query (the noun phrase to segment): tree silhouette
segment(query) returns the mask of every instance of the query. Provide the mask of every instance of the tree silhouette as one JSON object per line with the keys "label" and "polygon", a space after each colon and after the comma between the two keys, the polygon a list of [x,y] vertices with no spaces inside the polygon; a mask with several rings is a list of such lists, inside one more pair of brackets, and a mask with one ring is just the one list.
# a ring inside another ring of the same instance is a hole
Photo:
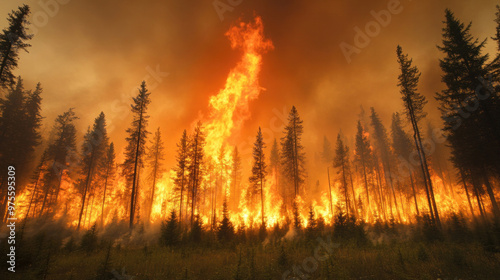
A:
{"label": "tree silhouette", "polygon": [[8,28],[4,29],[0,35],[0,87],[6,88],[11,86],[15,83],[13,71],[18,65],[19,51],[23,50],[27,52],[27,48],[31,46],[31,45],[25,42],[29,40],[34,36],[27,33],[28,19],[30,13],[30,9],[28,5],[18,6],[18,10],[10,12],[7,19],[9,24]]}
{"label": "tree silhouette", "polygon": [[231,194],[230,199],[232,206],[230,207],[235,208],[238,206],[237,204],[240,197],[240,189],[242,173],[242,166],[241,157],[238,150],[236,146],[235,146],[232,153],[232,159],[231,174],[232,178],[231,183]]}
{"label": "tree silhouette", "polygon": [[282,147],[281,156],[283,172],[285,174],[285,178],[293,183],[294,199],[300,194],[300,190],[305,180],[306,175],[305,164],[305,155],[304,148],[301,143],[301,139],[303,132],[303,121],[301,120],[295,107],[293,106],[288,117],[288,124],[285,126],[284,135],[281,139],[281,145]]}
{"label": "tree silhouette", "polygon": [[264,186],[266,181],[267,169],[267,165],[265,161],[264,149],[266,148],[262,134],[260,126],[259,128],[254,145],[253,152],[253,159],[252,174],[249,179],[249,181],[253,189],[253,194],[260,192],[261,200],[261,210],[262,226],[265,226],[264,201]]}
{"label": "tree silhouette", "polygon": [[348,184],[347,177],[350,171],[349,156],[349,148],[345,145],[343,141],[340,132],[337,137],[337,140],[335,152],[335,156],[333,160],[333,167],[338,169],[337,174],[340,174],[341,178],[342,185],[341,192],[343,193],[345,204],[346,212],[349,213],[349,208],[351,208],[349,195],[348,190]]}
{"label": "tree silhouette", "polygon": [[148,158],[148,164],[150,168],[150,178],[152,179],[151,192],[150,196],[148,214],[147,220],[149,223],[151,216],[152,210],[154,202],[156,186],[157,182],[164,170],[163,168],[164,152],[164,146],[163,142],[161,138],[161,133],[159,128],[157,128],[147,154]]}
{"label": "tree silhouette", "polygon": [[[179,221],[182,227],[183,213],[183,209],[184,193],[187,182],[188,152],[189,154],[188,145],[188,138],[186,130],[184,130],[181,138],[177,146],[177,154],[176,158],[177,160],[177,164],[175,168],[175,175],[174,182],[176,186],[176,191],[179,192]],[[187,212],[187,206],[186,209]]]}
{"label": "tree silhouette", "polygon": [[97,183],[93,184],[96,177],[96,168],[100,168],[99,163],[101,163],[105,155],[109,140],[107,134],[105,116],[102,111],[99,116],[95,120],[92,129],[89,129],[84,138],[84,141],[82,147],[82,161],[81,163],[83,176],[81,194],[82,192],[82,200],[77,229],[78,230],[80,229],[81,221],[86,204],[87,193],[92,196]]}
{"label": "tree silhouette", "polygon": [[46,205],[55,204],[60,190],[61,178],[64,174],[64,172],[69,170],[70,165],[76,169],[77,169],[75,162],[70,162],[76,154],[76,129],[74,122],[77,118],[72,107],[70,109],[57,117],[50,135],[51,135],[47,149],[48,160],[51,162],[48,167],[47,171],[43,176],[42,182],[43,190],[43,200],[41,209],[38,215],[43,215]]}
{"label": "tree silhouette", "polygon": [[444,129],[452,151],[452,160],[456,167],[468,170],[473,181],[480,181],[484,184],[491,203],[493,212],[496,218],[500,220],[500,210],[491,185],[489,177],[494,173],[498,176],[500,172],[500,113],[498,92],[492,87],[492,83],[488,80],[490,72],[486,64],[489,55],[482,53],[486,41],[480,42],[470,34],[471,24],[465,25],[456,18],[450,10],[446,10],[442,46],[437,47],[446,55],[440,62],[440,66],[443,72],[442,80],[447,87],[435,96],[439,102],[442,119],[446,122]]}
{"label": "tree silhouette", "polygon": [[204,155],[205,135],[200,121],[196,126],[193,134],[189,142],[189,162],[188,166],[189,176],[189,183],[191,195],[191,226],[193,225],[195,213],[195,209],[197,198],[198,192],[200,188],[202,181],[203,177],[202,170],[202,166],[204,159]]}
{"label": "tree silhouette", "polygon": [[160,243],[165,246],[173,246],[178,244],[180,240],[180,229],[179,224],[176,213],[174,210],[172,210],[167,221],[163,221],[162,223],[160,233],[161,231]]}
{"label": "tree silhouette", "polygon": [[128,137],[126,138],[127,144],[125,151],[125,160],[122,165],[122,174],[127,180],[128,186],[131,187],[130,218],[129,228],[132,228],[134,224],[134,219],[137,196],[139,167],[143,165],[143,157],[145,150],[146,139],[149,132],[147,130],[147,125],[149,117],[147,114],[147,108],[151,101],[150,98],[150,93],[146,87],[145,81],[143,81],[139,89],[138,95],[133,98],[133,103],[131,106],[131,111],[133,115],[133,120],[130,128],[127,129]]}
{"label": "tree silhouette", "polygon": [[115,160],[116,156],[113,142],[111,142],[108,147],[103,158],[101,166],[101,170],[103,170],[104,185],[103,190],[103,199],[101,207],[101,228],[104,224],[104,218],[105,214],[104,213],[106,198],[106,194],[108,186],[113,184],[116,173],[116,164]]}
{"label": "tree silhouette", "polygon": [[[41,142],[40,130],[42,117],[40,113],[41,109],[41,97],[42,89],[39,83],[34,91],[24,91],[23,80],[19,77],[15,86],[9,90],[5,98],[0,98],[0,168],[6,171],[8,166],[13,166],[16,168],[17,182],[18,185],[16,189],[19,193],[23,190],[23,186],[27,183],[27,179],[31,169],[32,159],[36,148]],[[7,174],[0,174],[0,196],[1,208],[0,213],[4,212],[7,201],[7,187]]]}
{"label": "tree silhouette", "polygon": [[[412,143],[409,136],[404,130],[401,118],[399,113],[394,113],[392,119],[391,131],[392,139],[392,146],[395,154],[399,159],[402,163],[408,167],[408,176],[410,180],[410,184],[412,189],[412,195],[414,199],[415,206],[417,215],[419,215],[419,211],[415,186],[413,176],[413,168],[408,163],[411,156],[412,151]],[[402,180],[406,178],[406,174],[400,174],[401,178],[399,179],[405,183],[408,181]]]}
{"label": "tree silhouette", "polygon": [[[391,171],[391,166],[392,162],[391,159],[392,155],[389,146],[389,142],[386,129],[385,128],[377,113],[375,111],[373,107],[371,107],[371,113],[370,117],[372,126],[374,131],[374,137],[377,150],[379,157],[381,160],[384,172],[384,176],[387,184],[391,190],[395,207],[398,215],[399,220],[401,220],[400,210],[397,203],[393,181],[393,175]],[[390,208],[392,215],[392,207],[388,207]]]}
{"label": "tree silhouette", "polygon": [[369,207],[370,201],[370,195],[369,191],[367,175],[371,172],[372,168],[372,164],[373,157],[368,137],[367,138],[366,132],[361,124],[361,121],[358,121],[357,126],[357,132],[355,140],[355,144],[356,150],[355,157],[354,161],[362,167],[362,172],[364,181],[367,203]]}
{"label": "tree silhouette", "polygon": [[222,219],[218,227],[217,236],[220,242],[228,242],[232,240],[234,236],[234,227],[232,223],[229,218],[229,213],[226,200],[224,200],[223,205],[222,215]]}
{"label": "tree silhouette", "polygon": [[427,102],[424,96],[419,93],[417,88],[419,80],[421,74],[416,66],[412,66],[412,59],[402,52],[402,48],[398,45],[397,50],[397,57],[401,72],[398,78],[398,83],[404,104],[407,118],[410,122],[414,133],[413,137],[415,142],[416,149],[418,153],[427,197],[429,204],[429,208],[431,215],[431,219],[435,219],[435,223],[440,227],[440,219],[434,195],[434,189],[429,170],[425,151],[422,144],[419,122],[426,116],[426,113],[422,110]]}

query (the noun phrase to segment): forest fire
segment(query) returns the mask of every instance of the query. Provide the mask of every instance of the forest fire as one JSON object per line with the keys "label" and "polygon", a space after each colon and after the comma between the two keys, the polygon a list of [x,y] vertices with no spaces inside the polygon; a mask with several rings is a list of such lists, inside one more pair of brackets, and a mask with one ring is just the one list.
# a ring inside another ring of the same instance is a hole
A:
{"label": "forest fire", "polygon": [[[265,220],[265,226],[269,229],[276,225],[285,226],[294,215],[306,228],[310,214],[330,226],[339,209],[368,223],[393,220],[402,223],[413,223],[416,216],[429,212],[425,195],[421,189],[417,189],[415,196],[407,190],[408,178],[399,179],[396,191],[392,191],[386,175],[383,162],[375,163],[368,175],[369,181],[363,182],[362,173],[354,174],[348,171],[345,187],[340,177],[330,174],[339,180],[331,183],[331,194],[324,184],[314,191],[306,194],[306,200],[299,194],[293,199],[294,205],[285,203],[282,191],[284,183],[279,184],[277,170],[273,170],[266,178],[261,201],[257,199],[251,186],[242,182],[234,168],[235,152],[231,145],[231,136],[242,128],[250,113],[248,109],[249,102],[257,98],[262,90],[258,80],[262,59],[262,54],[273,48],[272,42],[264,37],[263,23],[261,17],[256,17],[253,22],[236,24],[226,34],[233,49],[243,51],[241,59],[228,75],[224,88],[209,99],[209,113],[200,130],[204,137],[202,178],[199,184],[198,196],[194,203],[190,185],[186,184],[184,201],[180,201],[175,170],[165,171],[159,175],[154,187],[155,197],[148,196],[149,179],[140,179],[138,197],[139,205],[152,205],[149,215],[146,208],[140,209],[139,216],[148,216],[139,220],[145,223],[158,223],[168,218],[170,212],[180,208],[181,220],[190,221],[188,214],[198,215],[206,226],[213,227],[223,214],[222,203],[228,203],[229,219],[238,227],[252,227],[258,225],[260,220]],[[20,209],[17,213],[19,219],[40,217],[45,211],[50,211],[54,219],[64,219],[70,227],[76,227],[79,223],[79,210],[71,205],[81,204],[81,195],[69,170],[62,170],[59,189],[50,209],[46,210],[47,195],[43,196],[36,180],[34,185],[25,189],[17,198]],[[83,228],[89,228],[95,224],[102,226],[124,219],[130,214],[126,200],[128,186],[125,177],[116,177],[105,191],[96,187],[90,188],[81,223]],[[454,213],[467,213],[469,206],[460,186],[443,183],[445,178],[434,174],[431,179],[435,188],[435,197],[440,215],[445,218]],[[362,131],[362,136],[373,143],[369,131]],[[481,208],[489,207],[488,202],[480,201]],[[185,170],[184,174],[188,179],[191,171]],[[376,147],[370,145],[371,153],[375,153]]]}
{"label": "forest fire", "polygon": [[[391,12],[372,9],[365,31],[374,36],[369,27],[383,25],[385,40],[366,40],[366,47],[350,46],[358,61],[347,60],[345,42],[335,42],[343,32],[336,27],[326,33],[322,28],[339,24],[330,20],[344,8],[323,2],[304,4],[263,2],[239,4],[217,1],[213,3],[221,22],[210,22],[211,17],[192,10],[189,25],[172,24],[173,13],[157,15],[156,7],[148,7],[153,26],[155,40],[138,40],[150,31],[129,27],[140,45],[125,38],[107,41],[87,58],[89,63],[73,84],[61,84],[78,92],[69,94],[72,101],[65,100],[52,85],[45,92],[40,83],[14,75],[21,52],[31,48],[30,22],[44,14],[33,14],[26,4],[8,14],[7,27],[0,34],[0,170],[10,170],[0,174],[0,216],[7,227],[0,228],[0,248],[8,251],[9,272],[20,271],[18,279],[127,279],[135,277],[142,279],[436,279],[466,277],[491,279],[500,268],[500,83],[500,52],[492,60],[487,52],[491,46],[473,36],[471,29],[446,8],[438,57],[419,52],[437,44],[424,36],[419,43],[391,26]],[[106,73],[124,66],[122,56],[151,62],[147,42],[158,43],[165,41],[174,45],[157,58],[170,67],[168,79],[155,79],[151,66],[144,67],[148,73],[137,88],[137,71],[131,70],[118,79]],[[250,6],[271,8],[261,13],[254,10],[250,20],[246,12],[237,20],[222,22],[229,12]],[[223,61],[221,41],[232,54],[223,67],[212,67],[216,60]],[[500,51],[500,6],[496,6],[496,42]],[[376,44],[381,42],[394,46],[390,56]],[[163,4],[171,10],[183,10],[182,4]],[[321,15],[321,19],[306,15],[310,8]],[[407,54],[400,43],[413,42]],[[133,85],[132,97],[120,92]],[[55,81],[65,80],[60,72],[53,72]],[[340,44],[341,57],[330,54]],[[81,37],[100,36],[93,30]],[[42,29],[40,37],[53,41]],[[162,57],[178,53],[182,59]],[[130,106],[114,106],[126,99]],[[109,49],[118,54],[119,60],[108,54]],[[363,36],[356,29],[355,42]],[[62,105],[70,108],[56,112]],[[89,5],[81,1],[72,5]]]}

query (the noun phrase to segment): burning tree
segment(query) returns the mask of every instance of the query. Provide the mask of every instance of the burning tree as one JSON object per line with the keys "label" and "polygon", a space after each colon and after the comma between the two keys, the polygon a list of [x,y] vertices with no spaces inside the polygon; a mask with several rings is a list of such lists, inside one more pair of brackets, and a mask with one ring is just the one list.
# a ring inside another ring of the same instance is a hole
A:
{"label": "burning tree", "polygon": [[[180,140],[177,146],[177,164],[175,168],[175,174],[174,181],[176,188],[176,190],[179,194],[179,222],[182,226],[183,218],[183,204],[185,192],[185,189],[187,185],[188,157],[189,153],[188,146],[188,138],[186,130],[184,130]],[[186,213],[187,211],[187,205],[186,207]]]}
{"label": "burning tree", "polygon": [[419,123],[426,115],[423,109],[427,101],[417,90],[420,75],[421,75],[417,67],[412,65],[412,60],[407,57],[409,56],[402,53],[402,48],[398,45],[397,50],[398,62],[400,66],[401,73],[398,78],[398,85],[404,102],[406,114],[408,119],[411,122],[414,133],[414,138],[416,149],[418,153],[422,170],[426,192],[428,198],[431,217],[435,221],[438,226],[440,226],[440,220],[434,194],[434,189],[430,175],[425,152],[422,144]]}
{"label": "burning tree", "polygon": [[265,227],[264,202],[264,186],[266,181],[267,169],[267,165],[265,161],[264,149],[266,148],[262,134],[260,126],[258,132],[254,145],[253,152],[253,159],[252,174],[249,179],[251,186],[253,195],[260,192],[261,202],[261,211],[262,227]]}
{"label": "burning tree", "polygon": [[240,197],[241,191],[242,170],[241,161],[241,157],[239,153],[238,148],[235,146],[233,150],[232,157],[232,165],[231,170],[232,178],[231,182],[230,199],[232,206],[231,208],[236,208]]}
{"label": "burning tree", "polygon": [[101,168],[104,181],[103,192],[103,198],[101,208],[101,226],[105,225],[104,224],[104,220],[105,212],[104,212],[106,200],[106,196],[108,185],[112,186],[113,185],[116,173],[115,153],[114,144],[112,141],[107,148],[105,155],[101,164]]}
{"label": "burning tree", "polygon": [[[95,176],[101,169],[96,172],[96,168],[100,167],[99,164],[102,163],[103,159],[106,155],[106,151],[109,140],[107,135],[105,117],[104,113],[102,111],[99,116],[95,120],[92,129],[89,128],[83,142],[82,149],[81,169],[83,178],[80,181],[80,191],[82,196],[81,205],[77,229],[79,231],[82,218],[86,204],[87,195],[94,198],[97,185],[100,183],[100,176]],[[96,177],[99,180],[95,180]]]}
{"label": "burning tree", "polygon": [[204,134],[201,122],[198,122],[196,126],[193,134],[189,142],[189,162],[187,168],[189,172],[189,181],[191,204],[191,221],[190,219],[191,226],[193,225],[195,213],[195,208],[197,205],[197,197],[202,183],[203,177],[203,170],[202,168],[204,160],[205,133]]}
{"label": "burning tree", "polygon": [[361,167],[361,171],[363,176],[365,188],[367,205],[368,209],[370,206],[370,195],[367,176],[369,173],[370,175],[373,168],[373,156],[368,137],[366,132],[361,124],[361,121],[358,121],[357,126],[357,132],[355,140],[356,153],[355,154],[354,162],[358,163]]}
{"label": "burning tree", "polygon": [[122,165],[122,175],[126,178],[128,186],[131,188],[130,201],[130,220],[129,227],[132,228],[134,223],[135,208],[138,194],[138,181],[139,169],[143,164],[143,157],[145,150],[146,139],[149,132],[147,130],[147,125],[149,117],[147,114],[147,108],[151,101],[150,98],[150,93],[146,87],[145,81],[143,81],[139,89],[139,92],[137,96],[133,98],[133,103],[131,106],[131,111],[133,115],[133,120],[130,128],[125,131],[130,135],[126,138],[127,144],[125,151],[125,160]]}
{"label": "burning tree", "polygon": [[[288,123],[285,127],[284,131],[284,135],[281,139],[281,164],[283,173],[287,181],[293,185],[293,201],[300,193],[306,178],[305,159],[305,154],[303,145],[301,143],[301,139],[303,132],[303,122],[299,117],[297,109],[293,106],[288,117]],[[282,199],[287,200],[287,196]]]}
{"label": "burning tree", "polygon": [[347,215],[349,215],[349,209],[353,207],[350,203],[350,196],[348,190],[348,186],[347,175],[348,177],[350,172],[349,155],[349,148],[345,145],[340,133],[339,133],[337,137],[337,142],[335,152],[335,156],[333,160],[333,166],[338,169],[338,173],[341,177],[341,192],[343,193]]}
{"label": "burning tree", "polygon": [[[42,176],[42,205],[38,215],[42,216],[48,205],[56,206],[57,201],[61,186],[62,178],[69,169],[72,157],[76,156],[76,128],[74,124],[74,120],[77,119],[72,107],[70,109],[57,117],[51,133],[51,139],[49,139],[49,144],[47,148],[47,157],[48,167]],[[76,169],[76,165],[71,166]]]}
{"label": "burning tree", "polygon": [[392,201],[390,195],[388,196],[389,202],[389,209],[392,217],[393,215],[393,209],[391,204],[391,200],[394,204],[398,215],[398,217],[401,222],[401,217],[399,208],[397,203],[395,191],[393,183],[393,175],[391,171],[392,158],[392,154],[389,146],[389,142],[386,129],[373,107],[371,109],[371,122],[374,132],[374,136],[377,149],[379,157],[382,163],[384,173],[384,177],[387,185],[391,190],[392,194]]}
{"label": "burning tree", "polygon": [[147,218],[148,223],[150,220],[153,207],[157,182],[161,176],[164,170],[163,170],[164,150],[164,146],[163,142],[161,138],[160,128],[157,128],[147,154],[150,171],[149,177],[150,177],[152,181],[150,198],[149,199],[149,204]]}
{"label": "burning tree", "polygon": [[[7,170],[8,165],[12,165],[16,167],[17,174],[21,180],[19,183],[18,191],[22,190],[22,186],[25,182],[24,179],[29,173],[31,161],[36,148],[41,142],[40,128],[42,118],[40,114],[41,97],[42,89],[39,82],[34,91],[24,91],[23,80],[19,77],[15,86],[9,90],[5,98],[0,98],[0,169]],[[4,212],[7,205],[7,175],[4,171],[0,176],[0,200],[1,204],[0,209],[0,217],[4,218]]]}
{"label": "burning tree", "polygon": [[[408,167],[407,174],[400,174],[401,178],[402,179],[409,177],[412,190],[412,195],[414,199],[415,206],[417,215],[419,215],[419,211],[417,199],[417,195],[414,182],[413,175],[413,168],[409,165],[408,160],[410,159],[412,150],[412,145],[411,140],[408,134],[404,131],[401,119],[399,113],[394,113],[392,119],[391,131],[392,139],[392,144],[395,155],[399,157],[399,159],[404,165]],[[401,181],[405,182],[405,180]]]}

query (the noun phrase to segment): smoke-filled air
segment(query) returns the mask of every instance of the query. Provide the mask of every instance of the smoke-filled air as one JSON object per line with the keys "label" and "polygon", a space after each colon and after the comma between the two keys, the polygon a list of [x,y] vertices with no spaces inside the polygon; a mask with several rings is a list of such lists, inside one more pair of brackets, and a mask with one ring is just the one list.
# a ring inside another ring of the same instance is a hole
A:
{"label": "smoke-filled air", "polygon": [[442,1],[438,3],[394,0],[377,3],[367,1],[335,2],[211,1],[206,2],[152,1],[121,3],[82,1],[44,0],[0,3],[0,151],[0,243],[3,279],[495,279],[500,268],[500,9],[494,2]]}

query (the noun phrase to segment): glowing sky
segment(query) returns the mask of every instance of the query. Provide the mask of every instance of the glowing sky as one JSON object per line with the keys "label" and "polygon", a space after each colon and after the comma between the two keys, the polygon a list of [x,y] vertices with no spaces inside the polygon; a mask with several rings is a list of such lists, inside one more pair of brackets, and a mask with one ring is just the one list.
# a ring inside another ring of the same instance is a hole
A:
{"label": "glowing sky", "polygon": [[[53,1],[24,1],[32,7],[36,31],[29,54],[22,54],[19,69],[15,72],[24,78],[29,89],[40,81],[44,89],[43,112],[45,126],[51,127],[54,117],[70,107],[75,107],[80,118],[77,123],[81,135],[101,111],[105,111],[110,127],[112,140],[123,148],[124,131],[130,123],[129,107],[130,99],[143,79],[150,84],[152,103],[150,107],[150,132],[159,126],[164,132],[167,151],[167,166],[172,167],[175,147],[183,129],[188,129],[199,116],[207,114],[208,99],[222,88],[227,75],[242,54],[232,50],[224,33],[240,18],[247,21],[257,14],[263,18],[265,36],[273,41],[275,49],[264,55],[260,83],[266,90],[250,106],[251,117],[245,124],[238,142],[252,142],[259,125],[281,137],[279,129],[283,113],[295,105],[304,121],[305,131],[304,139],[309,158],[313,159],[325,134],[333,142],[340,129],[349,137],[353,135],[361,104],[367,111],[372,105],[380,114],[388,127],[391,113],[402,109],[398,90],[396,86],[398,71],[395,54],[397,43],[412,57],[422,73],[420,91],[431,100],[427,108],[434,123],[440,124],[433,95],[442,87],[438,59],[442,56],[436,47],[440,42],[445,8],[450,8],[463,21],[473,21],[472,34],[482,40],[494,35],[495,1],[417,1],[402,0],[399,5],[400,13],[393,15],[387,25],[348,63],[339,46],[343,42],[353,44],[356,26],[362,29],[375,18],[370,11],[386,10],[390,1],[292,1],[288,0],[198,1],[99,1],[67,0]],[[0,2],[0,26],[5,27],[7,14],[22,2],[9,0]],[[240,3],[220,16],[213,3]],[[45,11],[40,3],[59,3],[57,12]],[[493,55],[496,51],[495,46],[489,38],[486,50]],[[158,68],[160,72],[155,80],[150,74]]]}

